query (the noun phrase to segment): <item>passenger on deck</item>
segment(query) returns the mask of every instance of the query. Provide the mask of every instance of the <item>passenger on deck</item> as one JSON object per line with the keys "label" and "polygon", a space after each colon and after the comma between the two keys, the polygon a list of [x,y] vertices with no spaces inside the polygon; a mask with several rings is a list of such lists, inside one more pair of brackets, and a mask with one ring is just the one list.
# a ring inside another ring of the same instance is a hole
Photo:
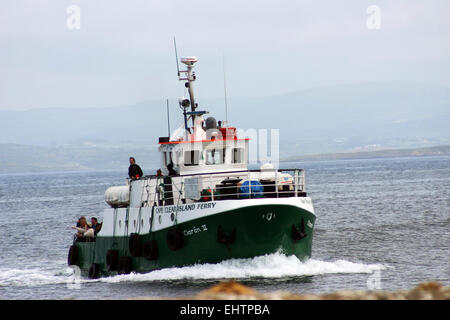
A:
{"label": "passenger on deck", "polygon": [[130,165],[128,171],[129,177],[133,180],[141,178],[143,175],[143,173],[140,167],[135,163],[135,159],[134,157],[130,157],[129,159]]}
{"label": "passenger on deck", "polygon": [[161,169],[158,169],[156,173],[156,176],[160,177],[163,176],[162,173]]}
{"label": "passenger on deck", "polygon": [[92,217],[91,220],[91,229],[86,232],[89,232],[92,228],[93,232],[93,234],[95,237],[100,230],[102,226],[102,224],[100,223],[98,223],[98,219],[96,217]]}
{"label": "passenger on deck", "polygon": [[98,219],[96,217],[92,217],[91,220],[91,226],[89,226],[87,222],[85,217],[84,216],[79,219],[77,223],[77,227],[71,227],[74,229],[78,231],[76,235],[78,239],[85,238],[91,238],[95,237],[100,230],[102,225],[101,223],[98,223]]}
{"label": "passenger on deck", "polygon": [[83,237],[85,234],[89,229],[86,219],[83,215],[82,217],[80,217],[77,223],[77,225],[76,227],[72,227],[72,229],[74,229],[78,231],[76,234],[77,238]]}

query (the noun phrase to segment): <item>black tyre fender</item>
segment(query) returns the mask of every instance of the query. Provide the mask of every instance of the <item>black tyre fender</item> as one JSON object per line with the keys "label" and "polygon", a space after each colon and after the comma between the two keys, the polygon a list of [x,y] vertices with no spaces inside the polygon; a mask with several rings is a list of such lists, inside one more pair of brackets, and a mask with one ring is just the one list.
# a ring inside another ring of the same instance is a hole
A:
{"label": "black tyre fender", "polygon": [[109,271],[115,271],[118,269],[119,263],[119,254],[118,250],[109,249],[107,252],[105,260],[107,269]]}
{"label": "black tyre fender", "polygon": [[78,248],[76,245],[72,245],[69,250],[68,255],[68,265],[77,265],[78,261]]}
{"label": "black tyre fender", "polygon": [[88,273],[89,280],[90,279],[98,279],[99,277],[100,272],[100,268],[99,264],[93,263],[90,267]]}
{"label": "black tyre fender", "polygon": [[217,241],[227,246],[228,246],[234,243],[235,242],[236,234],[236,228],[232,228],[234,229],[229,233],[225,233],[222,226],[220,225],[218,226],[217,235]]}
{"label": "black tyre fender", "polygon": [[132,262],[131,257],[127,256],[124,256],[119,259],[119,263],[118,272],[120,274],[127,274],[131,273],[132,269]]}
{"label": "black tyre fender", "polygon": [[168,230],[166,237],[166,241],[168,246],[170,250],[175,251],[183,247],[184,241],[184,239],[182,231],[178,228],[172,228]]}
{"label": "black tyre fender", "polygon": [[303,218],[300,224],[300,229],[297,228],[295,224],[292,224],[292,236],[293,240],[298,241],[306,237],[307,236],[305,232],[304,222]]}
{"label": "black tyre fender", "polygon": [[149,240],[145,242],[143,246],[143,256],[148,260],[157,260],[158,256],[158,248],[157,241],[155,240]]}
{"label": "black tyre fender", "polygon": [[136,233],[132,233],[130,234],[129,243],[129,248],[130,254],[134,257],[138,257],[142,256],[142,240],[140,235]]}

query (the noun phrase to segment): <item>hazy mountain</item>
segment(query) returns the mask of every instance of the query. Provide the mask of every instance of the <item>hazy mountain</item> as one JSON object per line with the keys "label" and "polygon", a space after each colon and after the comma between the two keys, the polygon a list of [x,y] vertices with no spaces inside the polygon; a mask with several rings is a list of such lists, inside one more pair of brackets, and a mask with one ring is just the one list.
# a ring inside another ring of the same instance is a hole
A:
{"label": "hazy mountain", "polygon": [[[450,88],[436,85],[407,83],[367,83],[334,86],[300,91],[276,96],[253,98],[229,98],[229,122],[239,128],[280,128],[281,152],[287,156],[304,154],[399,147],[417,147],[446,144],[450,143]],[[92,144],[99,147],[124,145],[130,147],[155,146],[158,136],[167,135],[167,126],[165,100],[159,101],[148,101],[125,107],[69,109],[62,108],[40,109],[25,111],[0,111],[0,143],[51,146]],[[224,106],[223,99],[211,100],[201,100],[201,92],[197,92],[200,109],[206,109],[219,120],[224,119]],[[173,130],[182,123],[182,117],[175,100],[171,100],[171,126]]]}
{"label": "hazy mountain", "polygon": [[438,146],[421,148],[405,149],[388,149],[375,151],[363,152],[328,153],[324,154],[308,155],[288,157],[281,160],[281,161],[290,162],[314,160],[338,160],[361,159],[365,159],[403,157],[411,157],[434,156],[446,156],[450,155],[450,144],[445,146]]}
{"label": "hazy mountain", "polygon": [[139,164],[142,168],[145,174],[154,174],[156,169],[159,168],[159,155],[154,147],[134,147],[130,146],[110,147],[97,147],[89,145],[54,147],[22,145],[10,144],[4,145],[0,144],[0,173],[21,172],[60,171],[97,170],[123,170],[126,177],[129,163],[128,157],[134,156]]}
{"label": "hazy mountain", "polygon": [[[159,155],[155,147],[131,147],[126,145],[119,147],[96,147],[90,146],[50,147],[6,144],[8,145],[0,145],[0,173],[64,171],[107,170],[122,170],[125,178],[127,174],[128,162],[128,156],[135,156],[145,174],[154,174],[160,166]],[[365,159],[371,158],[426,156],[435,156],[450,155],[450,145],[442,146],[407,149],[389,149],[367,152],[353,152],[318,154],[298,156],[283,157],[279,160],[287,162],[311,160]],[[258,168],[252,164],[251,168]]]}

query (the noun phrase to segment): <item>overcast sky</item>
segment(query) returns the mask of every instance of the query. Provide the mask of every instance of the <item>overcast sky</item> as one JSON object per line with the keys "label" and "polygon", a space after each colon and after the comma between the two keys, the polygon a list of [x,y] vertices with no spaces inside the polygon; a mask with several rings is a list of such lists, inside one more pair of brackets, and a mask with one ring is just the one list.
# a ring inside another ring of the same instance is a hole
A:
{"label": "overcast sky", "polygon": [[[74,0],[2,0],[0,7],[0,109],[21,109],[51,107],[103,107],[133,104],[142,100],[174,98],[184,94],[183,84],[178,82],[172,40],[176,36],[180,56],[195,55],[199,60],[197,67],[197,96],[206,98],[223,97],[222,55],[225,55],[228,92],[230,96],[266,96],[308,88],[338,84],[377,81],[406,81],[429,82],[445,85],[450,85],[450,1],[399,0],[257,1],[224,1]],[[381,29],[372,30],[367,27],[369,5],[377,5],[381,11]],[[81,9],[80,29],[70,30],[67,26],[69,5],[76,5]]]}

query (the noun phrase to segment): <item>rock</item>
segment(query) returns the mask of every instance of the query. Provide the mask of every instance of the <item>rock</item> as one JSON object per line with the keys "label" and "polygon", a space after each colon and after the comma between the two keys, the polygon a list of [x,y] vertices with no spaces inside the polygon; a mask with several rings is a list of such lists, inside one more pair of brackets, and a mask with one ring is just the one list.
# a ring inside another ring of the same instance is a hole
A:
{"label": "rock", "polygon": [[199,299],[242,300],[251,300],[255,299],[268,300],[450,300],[450,286],[443,286],[439,283],[435,282],[422,283],[410,290],[399,290],[390,292],[386,291],[361,291],[343,290],[321,295],[309,294],[300,295],[287,292],[279,291],[264,293],[260,293],[253,289],[234,281],[222,282],[206,290],[202,291],[197,295],[190,298]]}
{"label": "rock", "polygon": [[[192,300],[285,300],[450,300],[450,286],[443,286],[442,284],[435,282],[422,283],[414,288],[407,290],[385,291],[361,291],[343,290],[325,294],[303,294],[301,295],[283,291],[278,291],[263,293],[257,291],[235,281],[226,281],[215,285],[208,289],[201,291],[196,296],[185,297],[167,298],[181,300],[187,299]],[[136,299],[163,299],[165,298],[145,297],[133,298]]]}
{"label": "rock", "polygon": [[260,295],[258,292],[250,288],[235,281],[228,281],[226,282],[222,282],[206,290],[200,292],[196,297],[198,299],[251,299],[257,299]]}

